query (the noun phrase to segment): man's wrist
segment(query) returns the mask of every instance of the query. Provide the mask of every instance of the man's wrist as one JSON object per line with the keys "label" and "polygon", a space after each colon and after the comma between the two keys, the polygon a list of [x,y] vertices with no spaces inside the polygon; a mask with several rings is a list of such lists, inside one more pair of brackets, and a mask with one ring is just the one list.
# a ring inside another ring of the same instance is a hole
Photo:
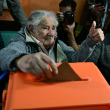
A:
{"label": "man's wrist", "polygon": [[97,43],[92,40],[89,36],[87,36],[86,41],[87,44],[91,47],[95,46]]}
{"label": "man's wrist", "polygon": [[17,64],[18,62],[24,55],[21,56],[16,58],[13,62],[13,66],[17,68],[18,68]]}
{"label": "man's wrist", "polygon": [[75,38],[73,34],[68,34],[68,40],[73,41],[75,41]]}

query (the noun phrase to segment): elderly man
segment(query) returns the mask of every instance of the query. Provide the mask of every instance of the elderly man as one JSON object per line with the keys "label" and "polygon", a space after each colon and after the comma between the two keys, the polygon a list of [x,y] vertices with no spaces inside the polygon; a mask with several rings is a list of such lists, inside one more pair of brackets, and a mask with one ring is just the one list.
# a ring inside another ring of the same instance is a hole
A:
{"label": "elderly man", "polygon": [[[47,11],[43,10],[36,10],[34,11],[33,11],[28,19],[27,24],[27,26],[22,28],[18,33],[19,33],[19,36],[16,37],[10,40],[10,41],[6,47],[0,51],[0,67],[4,70],[14,71],[18,70],[35,75],[38,79],[46,77],[47,78],[51,78],[53,74],[57,74],[58,72],[57,67],[55,63],[60,63],[64,61],[73,62],[84,62],[91,54],[94,49],[97,42],[103,41],[104,37],[103,32],[101,29],[95,29],[95,22],[93,22],[93,24],[90,30],[89,35],[86,40],[82,43],[79,49],[75,52],[72,47],[69,47],[65,44],[59,40],[57,40],[56,34],[57,36],[56,30],[58,23],[57,19],[54,13],[52,12]],[[49,67],[49,65],[52,69],[51,71]]]}

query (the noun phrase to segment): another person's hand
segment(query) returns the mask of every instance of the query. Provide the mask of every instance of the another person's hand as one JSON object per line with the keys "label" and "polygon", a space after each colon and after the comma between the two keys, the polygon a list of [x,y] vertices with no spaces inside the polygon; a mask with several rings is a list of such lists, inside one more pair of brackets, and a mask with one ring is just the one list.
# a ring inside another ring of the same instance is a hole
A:
{"label": "another person's hand", "polygon": [[[58,73],[58,70],[56,65],[53,59],[45,54],[41,52],[40,52],[33,54],[29,55],[25,55],[18,60],[17,65],[17,66],[20,70],[24,72],[29,73],[37,77],[38,79],[45,78],[49,79],[54,75]],[[49,65],[52,69],[51,71],[49,67]]]}
{"label": "another person's hand", "polygon": [[91,11],[93,15],[101,13],[103,10],[104,12],[105,7],[104,9],[104,6],[100,6],[100,4],[96,4],[94,7],[94,8],[91,9]]}
{"label": "another person's hand", "polygon": [[64,30],[67,32],[68,36],[74,36],[74,34],[75,22],[71,25],[68,25],[64,23],[63,26]]}
{"label": "another person's hand", "polygon": [[62,12],[57,12],[57,17],[59,22],[65,21],[64,20],[64,16]]}
{"label": "another person's hand", "polygon": [[89,32],[89,36],[93,41],[97,43],[98,42],[100,42],[104,40],[104,35],[103,31],[99,28],[95,29],[96,25],[96,22],[94,20],[93,23],[91,27]]}
{"label": "another person's hand", "polygon": [[68,25],[64,23],[63,26],[64,30],[69,33],[73,32],[75,27],[75,21],[72,25]]}

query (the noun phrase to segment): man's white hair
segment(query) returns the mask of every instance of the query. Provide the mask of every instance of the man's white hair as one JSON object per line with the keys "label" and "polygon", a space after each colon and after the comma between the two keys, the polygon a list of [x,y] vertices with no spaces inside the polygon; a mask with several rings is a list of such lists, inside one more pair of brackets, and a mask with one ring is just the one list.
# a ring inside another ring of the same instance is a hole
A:
{"label": "man's white hair", "polygon": [[[27,21],[27,28],[29,31],[29,25],[31,24],[36,31],[37,36],[39,34],[37,29],[39,24],[40,24],[41,20],[46,17],[49,16],[51,16],[55,21],[55,32],[57,27],[58,25],[58,21],[56,15],[53,13],[55,12],[43,10],[36,10],[32,12],[29,17]],[[55,33],[55,37],[57,34],[57,33],[56,31]]]}

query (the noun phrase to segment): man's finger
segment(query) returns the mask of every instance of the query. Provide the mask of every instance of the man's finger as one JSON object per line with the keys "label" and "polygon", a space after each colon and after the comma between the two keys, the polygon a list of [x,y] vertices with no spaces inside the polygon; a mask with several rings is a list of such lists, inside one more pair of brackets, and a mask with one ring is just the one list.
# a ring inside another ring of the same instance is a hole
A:
{"label": "man's finger", "polygon": [[99,3],[94,6],[96,7],[101,6],[101,4]]}
{"label": "man's finger", "polygon": [[[48,65],[49,63],[50,68],[51,67],[54,74],[58,74],[58,69],[53,59],[49,60],[51,59],[49,58],[44,57],[43,59]],[[48,56],[47,55],[47,57],[48,57]]]}
{"label": "man's finger", "polygon": [[58,69],[56,65],[54,60],[50,57],[43,53],[40,53],[40,56],[43,62],[46,62],[43,64],[39,64],[41,62],[36,62],[40,65],[38,66],[40,66],[44,67],[41,65],[45,65],[44,66],[48,64],[51,68],[53,73],[58,74]]}
{"label": "man's finger", "polygon": [[92,30],[94,30],[96,26],[96,22],[94,21],[93,20],[92,27],[91,26]]}
{"label": "man's finger", "polygon": [[42,69],[44,72],[47,79],[50,79],[52,76],[52,72],[47,64],[47,63],[41,61],[39,64],[39,65]]}

